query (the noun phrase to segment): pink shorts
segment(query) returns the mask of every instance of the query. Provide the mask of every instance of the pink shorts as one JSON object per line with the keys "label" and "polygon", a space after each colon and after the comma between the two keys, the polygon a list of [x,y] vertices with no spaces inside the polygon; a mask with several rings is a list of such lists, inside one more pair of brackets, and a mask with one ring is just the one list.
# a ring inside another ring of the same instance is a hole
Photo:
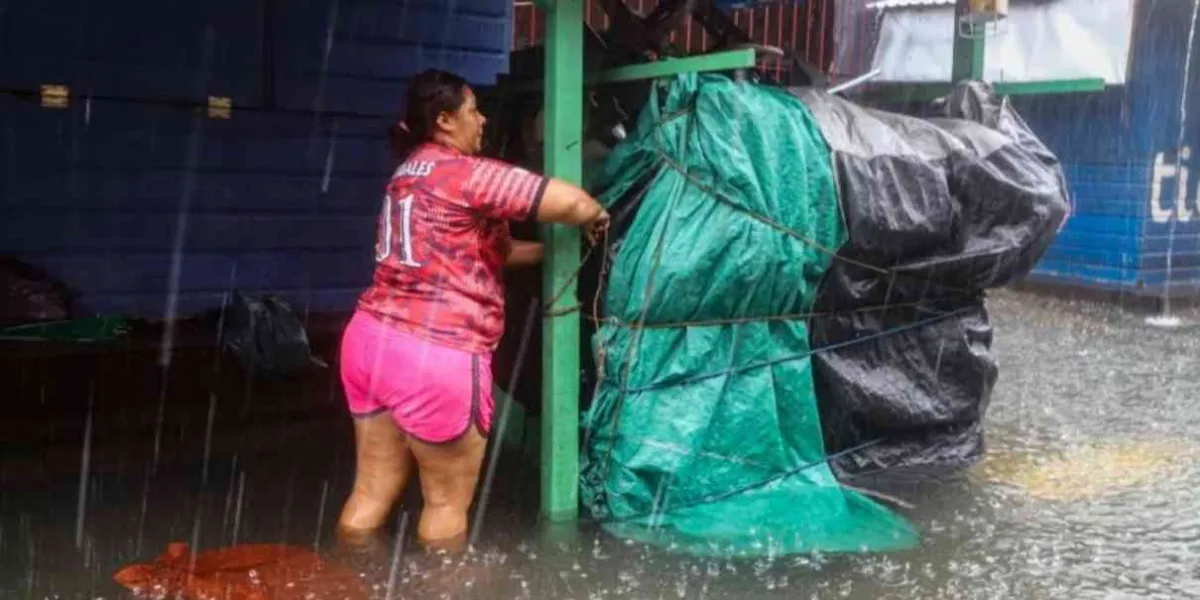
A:
{"label": "pink shorts", "polygon": [[369,314],[360,311],[355,313],[344,334],[341,350],[341,374],[350,411],[355,418],[367,418],[389,411],[397,425],[408,435],[422,442],[439,444],[456,441],[474,425],[485,438],[490,430],[493,412],[491,358],[432,343],[389,326]]}

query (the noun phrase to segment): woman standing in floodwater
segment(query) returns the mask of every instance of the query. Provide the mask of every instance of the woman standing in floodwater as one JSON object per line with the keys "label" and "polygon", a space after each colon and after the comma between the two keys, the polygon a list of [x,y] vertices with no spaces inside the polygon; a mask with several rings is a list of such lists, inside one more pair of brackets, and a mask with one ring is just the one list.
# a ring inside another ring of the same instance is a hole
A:
{"label": "woman standing in floodwater", "polygon": [[400,147],[401,163],[387,186],[379,227],[374,278],[344,334],[341,352],[341,374],[356,433],[356,475],[353,490],[343,509],[338,529],[350,535],[373,532],[382,526],[415,468],[418,472],[424,501],[417,536],[429,547],[454,550],[464,547],[468,525],[467,515],[476,487],[493,415],[491,356],[504,330],[503,268],[541,262],[541,244],[510,240],[508,220],[533,220],[582,226],[593,243],[607,225],[608,215],[592,197],[576,186],[479,156],[486,118],[478,111],[473,91],[461,77],[435,69],[419,75],[410,82]]}

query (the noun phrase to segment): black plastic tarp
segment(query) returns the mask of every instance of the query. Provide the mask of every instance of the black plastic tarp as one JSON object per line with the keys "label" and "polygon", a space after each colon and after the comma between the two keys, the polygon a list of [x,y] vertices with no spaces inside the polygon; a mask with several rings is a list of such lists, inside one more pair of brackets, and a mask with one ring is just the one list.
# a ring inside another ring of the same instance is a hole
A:
{"label": "black plastic tarp", "polygon": [[303,322],[289,303],[280,296],[273,294],[257,296],[233,291],[232,298],[222,329],[223,344],[239,362],[246,371],[268,378],[283,378],[312,366],[325,367],[325,363],[312,355],[308,336]]}
{"label": "black plastic tarp", "polygon": [[877,473],[910,474],[945,474],[973,464],[983,453],[983,419],[998,370],[990,351],[993,335],[984,303],[984,290],[1008,284],[1028,273],[1053,241],[1070,210],[1064,175],[1056,157],[1044,146],[1004,98],[993,95],[985,84],[963,83],[937,105],[940,117],[920,118],[866,108],[818,91],[805,89],[793,91],[811,110],[832,150],[840,201],[850,241],[840,250],[818,296],[811,325],[812,347],[822,349],[814,359],[814,371],[828,453],[868,444],[866,448],[840,456],[834,465],[843,476]]}
{"label": "black plastic tarp", "polygon": [[71,318],[78,309],[76,305],[76,294],[65,285],[40,268],[11,256],[0,256],[0,293],[4,294],[0,300],[0,327],[47,321],[59,321]]}

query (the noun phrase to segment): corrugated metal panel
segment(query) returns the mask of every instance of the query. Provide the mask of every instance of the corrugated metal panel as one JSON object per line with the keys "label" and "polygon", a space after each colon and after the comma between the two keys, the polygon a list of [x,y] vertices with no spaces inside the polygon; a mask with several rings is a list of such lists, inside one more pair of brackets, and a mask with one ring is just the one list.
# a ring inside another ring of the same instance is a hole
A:
{"label": "corrugated metal panel", "polygon": [[[781,2],[749,3],[744,8],[733,5],[727,7],[734,22],[757,43],[779,47],[788,52],[796,52],[810,64],[825,72],[829,63],[833,40],[828,34],[831,28],[835,2],[841,0],[798,0]],[[515,12],[513,36],[513,49],[519,49],[540,43],[545,33],[543,19],[533,3],[527,0],[514,1]],[[671,35],[671,42],[688,54],[712,49],[712,42],[705,31],[690,19],[686,19]],[[609,19],[600,2],[593,0],[584,0],[588,24],[599,32],[609,28]],[[775,57],[765,57],[760,67],[773,70],[773,75],[785,83],[789,83],[787,67]],[[627,7],[636,14],[644,16],[651,14],[657,5],[657,0],[624,0]]]}
{"label": "corrugated metal panel", "polygon": [[[388,165],[383,133],[400,107],[406,77],[431,65],[456,69],[477,83],[489,83],[506,68],[511,35],[511,0],[392,0],[293,0],[261,3],[232,0],[182,4],[167,11],[151,0],[138,0],[112,16],[89,13],[87,0],[57,0],[52,3],[17,3],[0,12],[0,87],[34,89],[42,82],[63,82],[96,95],[89,101],[75,100],[68,110],[43,109],[34,101],[0,95],[0,209],[0,252],[40,265],[83,294],[82,300],[96,312],[161,317],[169,305],[183,314],[215,307],[229,288],[283,292],[302,310],[348,310],[370,276],[375,217]],[[211,120],[162,99],[200,100],[211,94],[233,97],[232,120]],[[161,16],[163,32],[144,32],[144,27]],[[261,6],[278,6],[278,13],[260,13]],[[338,114],[302,112],[322,108]],[[176,240],[182,249],[175,263]]]}

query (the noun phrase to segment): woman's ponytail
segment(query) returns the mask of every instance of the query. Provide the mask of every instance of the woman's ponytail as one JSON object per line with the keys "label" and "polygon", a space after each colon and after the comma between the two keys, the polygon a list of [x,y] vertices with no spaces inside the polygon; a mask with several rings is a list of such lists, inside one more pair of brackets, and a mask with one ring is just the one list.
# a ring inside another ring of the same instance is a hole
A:
{"label": "woman's ponytail", "polygon": [[423,141],[418,139],[413,135],[404,121],[400,121],[391,127],[388,132],[388,138],[391,155],[394,163],[394,168],[403,163],[408,157]]}

